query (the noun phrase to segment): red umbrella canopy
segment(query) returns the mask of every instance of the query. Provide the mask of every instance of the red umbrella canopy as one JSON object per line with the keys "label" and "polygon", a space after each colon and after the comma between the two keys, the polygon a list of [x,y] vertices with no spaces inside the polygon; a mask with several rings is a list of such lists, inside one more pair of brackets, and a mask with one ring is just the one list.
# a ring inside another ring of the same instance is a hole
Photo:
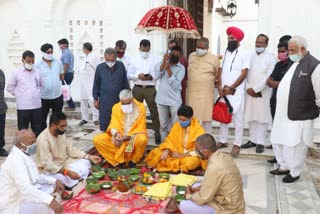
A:
{"label": "red umbrella canopy", "polygon": [[135,30],[138,33],[148,33],[152,31],[157,30],[167,33],[172,38],[179,38],[183,37],[192,38],[200,38],[200,35],[194,21],[191,16],[189,12],[182,8],[171,6],[164,6],[160,7],[149,10],[141,20]]}

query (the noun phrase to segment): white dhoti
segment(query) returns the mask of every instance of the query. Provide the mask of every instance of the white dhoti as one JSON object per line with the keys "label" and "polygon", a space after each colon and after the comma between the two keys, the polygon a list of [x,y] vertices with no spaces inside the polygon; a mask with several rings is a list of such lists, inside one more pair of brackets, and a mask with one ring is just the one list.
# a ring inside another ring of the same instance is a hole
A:
{"label": "white dhoti", "polygon": [[[238,107],[235,109],[232,117],[235,125],[235,134],[234,145],[241,146],[242,142],[243,133],[244,115],[244,95],[242,94],[243,95],[238,95],[238,99],[232,98],[236,101],[232,102],[235,103],[234,106]],[[223,143],[227,143],[228,139],[229,131],[229,124],[226,124],[220,123],[219,140],[219,142]],[[229,98],[229,100],[232,106],[234,105],[232,103]]]}
{"label": "white dhoti", "polygon": [[[88,176],[90,171],[91,165],[90,161],[85,159],[80,159],[68,165],[66,169],[71,170],[77,173],[82,179],[86,179]],[[55,174],[47,174],[59,180],[63,183],[68,187],[72,187],[78,183],[80,181],[71,179],[69,176],[65,176],[62,174],[59,173]]]}

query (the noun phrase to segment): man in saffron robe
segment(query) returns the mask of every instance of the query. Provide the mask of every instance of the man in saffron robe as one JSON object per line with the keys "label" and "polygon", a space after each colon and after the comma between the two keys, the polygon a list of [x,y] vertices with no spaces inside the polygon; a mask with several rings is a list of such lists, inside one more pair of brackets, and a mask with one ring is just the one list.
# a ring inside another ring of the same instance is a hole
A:
{"label": "man in saffron robe", "polygon": [[129,167],[134,167],[137,162],[141,159],[148,141],[146,123],[146,110],[144,104],[139,102],[133,98],[132,91],[125,89],[121,91],[119,96],[120,102],[114,105],[112,109],[111,121],[106,133],[98,134],[93,140],[94,146],[98,151],[111,165],[116,166],[120,164],[128,164]]}
{"label": "man in saffron robe", "polygon": [[175,123],[166,139],[160,144],[158,148],[153,149],[148,155],[145,160],[148,166],[156,168],[158,172],[166,172],[170,171],[175,172],[180,171],[187,172],[191,170],[194,170],[200,167],[205,168],[207,162],[200,159],[195,151],[195,141],[197,137],[205,133],[204,129],[201,126],[197,119],[193,117],[193,109],[189,106],[183,105],[178,109],[177,113],[180,121]]}

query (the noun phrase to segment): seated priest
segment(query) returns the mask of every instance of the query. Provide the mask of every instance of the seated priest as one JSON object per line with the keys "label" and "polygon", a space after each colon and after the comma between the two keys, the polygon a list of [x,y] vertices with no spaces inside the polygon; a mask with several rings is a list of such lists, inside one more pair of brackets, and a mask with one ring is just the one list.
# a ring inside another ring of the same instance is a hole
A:
{"label": "seated priest", "polygon": [[221,213],[228,214],[245,214],[245,204],[242,179],[238,168],[232,157],[217,150],[216,143],[213,137],[209,134],[205,134],[198,137],[196,141],[196,150],[202,159],[208,160],[208,165],[203,180],[200,185],[197,183],[192,186],[194,187],[188,187],[185,196],[186,200],[181,201],[179,207],[182,214],[196,213],[203,214],[214,214],[212,213],[221,214]]}
{"label": "seated priest", "polygon": [[113,166],[122,165],[126,164],[130,167],[134,167],[137,162],[139,162],[143,155],[148,141],[146,123],[146,109],[143,103],[141,103],[134,99],[131,90],[125,89],[119,93],[120,102],[114,105],[112,109],[111,120],[106,132],[98,135],[93,140],[94,145],[97,150],[105,159],[109,163]]}
{"label": "seated priest", "polygon": [[204,170],[206,167],[206,161],[201,160],[195,151],[195,141],[197,137],[205,133],[204,129],[202,127],[196,118],[193,117],[193,111],[192,107],[186,105],[182,105],[178,110],[177,115],[178,113],[179,122],[176,122],[172,128],[169,134],[165,139],[159,146],[159,147],[152,150],[148,155],[145,160],[148,166],[155,168],[159,172],[175,172],[179,171],[186,172],[202,167]]}
{"label": "seated priest", "polygon": [[63,207],[51,195],[55,189],[60,193],[64,191],[64,185],[58,180],[52,177],[40,174],[35,163],[33,161],[31,156],[35,153],[37,147],[35,143],[36,137],[32,131],[28,130],[22,130],[17,133],[16,142],[11,151],[8,157],[1,166],[0,171],[1,194],[0,195],[0,213],[5,214],[13,214],[17,213],[26,214],[36,213],[49,214],[59,214],[63,212]]}
{"label": "seated priest", "polygon": [[65,130],[67,126],[67,117],[64,113],[60,112],[56,112],[51,115],[49,123],[51,125],[43,131],[37,138],[37,150],[35,158],[36,163],[40,171],[56,178],[63,182],[67,187],[72,187],[77,184],[80,179],[86,179],[89,173],[91,166],[90,161],[96,164],[101,163],[101,158],[97,156],[87,154],[83,151],[81,151],[72,145],[71,141],[66,139]]}

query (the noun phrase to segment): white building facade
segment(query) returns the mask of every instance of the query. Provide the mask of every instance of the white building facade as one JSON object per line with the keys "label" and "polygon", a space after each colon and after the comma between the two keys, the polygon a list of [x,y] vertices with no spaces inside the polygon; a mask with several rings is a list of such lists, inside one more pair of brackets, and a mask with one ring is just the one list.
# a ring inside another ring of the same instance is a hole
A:
{"label": "white building facade", "polygon": [[12,71],[21,65],[22,53],[26,50],[32,50],[36,55],[36,61],[41,57],[40,46],[45,43],[51,43],[54,47],[54,56],[58,58],[62,55],[56,42],[62,38],[67,38],[70,44],[69,46],[75,57],[75,79],[72,85],[72,95],[75,100],[79,100],[79,82],[77,78],[78,67],[82,53],[82,44],[85,42],[91,42],[94,48],[94,52],[98,53],[102,58],[105,49],[108,47],[114,47],[117,40],[121,39],[126,41],[128,45],[127,50],[127,55],[133,55],[138,53],[139,44],[140,40],[145,38],[151,40],[151,50],[154,54],[161,55],[165,52],[167,39],[165,34],[146,35],[136,34],[134,30],[140,20],[147,11],[155,7],[166,5],[167,1],[163,0],[152,1],[148,0],[140,0],[138,1],[128,0],[24,0],[0,0],[0,20],[2,27],[0,41],[0,67],[8,78]]}

